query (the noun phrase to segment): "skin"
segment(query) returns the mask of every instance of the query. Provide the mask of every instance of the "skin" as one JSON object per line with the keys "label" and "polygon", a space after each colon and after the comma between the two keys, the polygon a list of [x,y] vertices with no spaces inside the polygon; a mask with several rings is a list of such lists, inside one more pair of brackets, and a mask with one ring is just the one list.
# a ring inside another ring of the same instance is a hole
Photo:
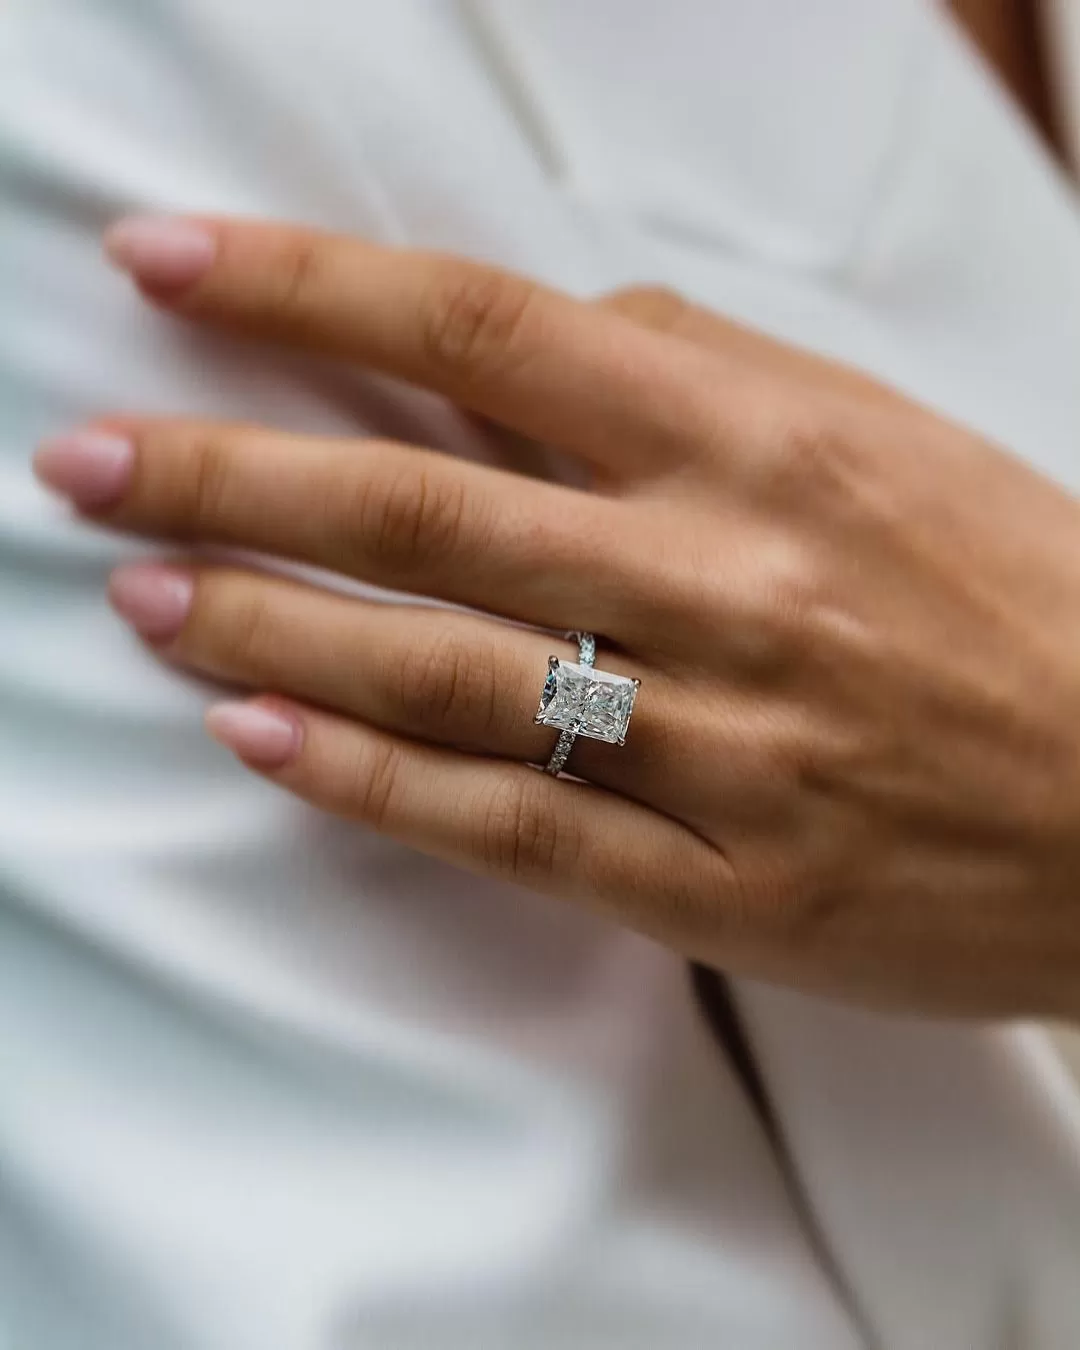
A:
{"label": "skin", "polygon": [[[112,580],[113,602],[162,656],[255,694],[210,710],[207,726],[254,770],[304,799],[450,862],[599,910],[688,956],[722,969],[876,1005],[947,1014],[1080,1017],[1080,503],[1012,457],[858,373],[785,346],[654,290],[630,291],[593,306],[479,265],[275,225],[209,221],[122,223],[108,245],[151,301],[191,320],[363,364],[435,391],[525,440],[553,445],[578,459],[588,488],[555,485],[405,444],[298,436],[250,426],[120,416],[41,448],[38,474],[106,526],[175,541],[237,545],[473,610],[361,601],[251,569],[205,564],[125,567]],[[532,721],[550,652],[574,660],[568,626],[600,634],[599,666],[643,681],[625,748],[578,739],[568,767],[584,782],[540,774],[556,734]]]}

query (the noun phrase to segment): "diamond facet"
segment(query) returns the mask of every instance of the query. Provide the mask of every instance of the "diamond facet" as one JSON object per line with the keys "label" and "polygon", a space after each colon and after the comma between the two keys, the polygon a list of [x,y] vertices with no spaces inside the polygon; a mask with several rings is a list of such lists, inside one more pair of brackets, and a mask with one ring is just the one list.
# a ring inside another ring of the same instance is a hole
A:
{"label": "diamond facet", "polygon": [[536,718],[539,723],[601,741],[620,744],[624,743],[639,681],[579,664],[561,661],[553,657],[549,663],[549,669]]}

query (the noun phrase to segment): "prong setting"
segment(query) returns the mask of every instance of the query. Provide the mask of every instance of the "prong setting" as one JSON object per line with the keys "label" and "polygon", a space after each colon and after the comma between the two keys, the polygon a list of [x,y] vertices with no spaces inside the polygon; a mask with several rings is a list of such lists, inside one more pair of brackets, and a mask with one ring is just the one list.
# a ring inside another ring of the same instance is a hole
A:
{"label": "prong setting", "polygon": [[550,662],[535,721],[558,730],[623,746],[640,681],[553,657]]}
{"label": "prong setting", "polygon": [[559,730],[558,741],[544,770],[555,777],[563,771],[577,735],[621,746],[625,745],[627,730],[641,680],[595,669],[596,639],[590,632],[574,632],[566,635],[578,641],[578,662],[567,662],[554,655],[549,657],[547,673],[534,722]]}

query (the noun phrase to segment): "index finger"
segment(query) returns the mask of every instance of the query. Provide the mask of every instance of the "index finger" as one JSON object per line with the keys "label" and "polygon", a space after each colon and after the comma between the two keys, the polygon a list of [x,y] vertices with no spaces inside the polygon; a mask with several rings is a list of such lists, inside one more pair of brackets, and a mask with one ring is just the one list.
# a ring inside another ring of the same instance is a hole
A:
{"label": "index finger", "polygon": [[110,257],[131,272],[147,294],[185,316],[354,360],[443,394],[460,405],[537,440],[561,446],[617,477],[670,469],[673,460],[692,454],[695,408],[715,433],[716,406],[706,408],[702,390],[714,390],[716,375],[700,378],[708,358],[626,320],[516,275],[465,259],[379,246],[345,236],[273,224],[240,221],[131,219],[114,225],[105,238]]}

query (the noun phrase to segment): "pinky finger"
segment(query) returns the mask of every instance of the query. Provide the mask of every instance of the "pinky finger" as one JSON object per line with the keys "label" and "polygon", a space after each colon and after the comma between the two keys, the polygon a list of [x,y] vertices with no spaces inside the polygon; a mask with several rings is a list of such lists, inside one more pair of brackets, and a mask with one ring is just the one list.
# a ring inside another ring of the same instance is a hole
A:
{"label": "pinky finger", "polygon": [[[708,929],[723,930],[723,894],[733,884],[728,863],[717,850],[677,822],[618,795],[571,779],[556,779],[526,764],[484,758],[412,741],[333,714],[274,697],[217,705],[207,713],[207,731],[255,770],[315,806],[361,823],[420,851],[460,867],[599,909],[688,953],[709,941]],[[707,896],[710,915],[696,913],[690,895]]]}

